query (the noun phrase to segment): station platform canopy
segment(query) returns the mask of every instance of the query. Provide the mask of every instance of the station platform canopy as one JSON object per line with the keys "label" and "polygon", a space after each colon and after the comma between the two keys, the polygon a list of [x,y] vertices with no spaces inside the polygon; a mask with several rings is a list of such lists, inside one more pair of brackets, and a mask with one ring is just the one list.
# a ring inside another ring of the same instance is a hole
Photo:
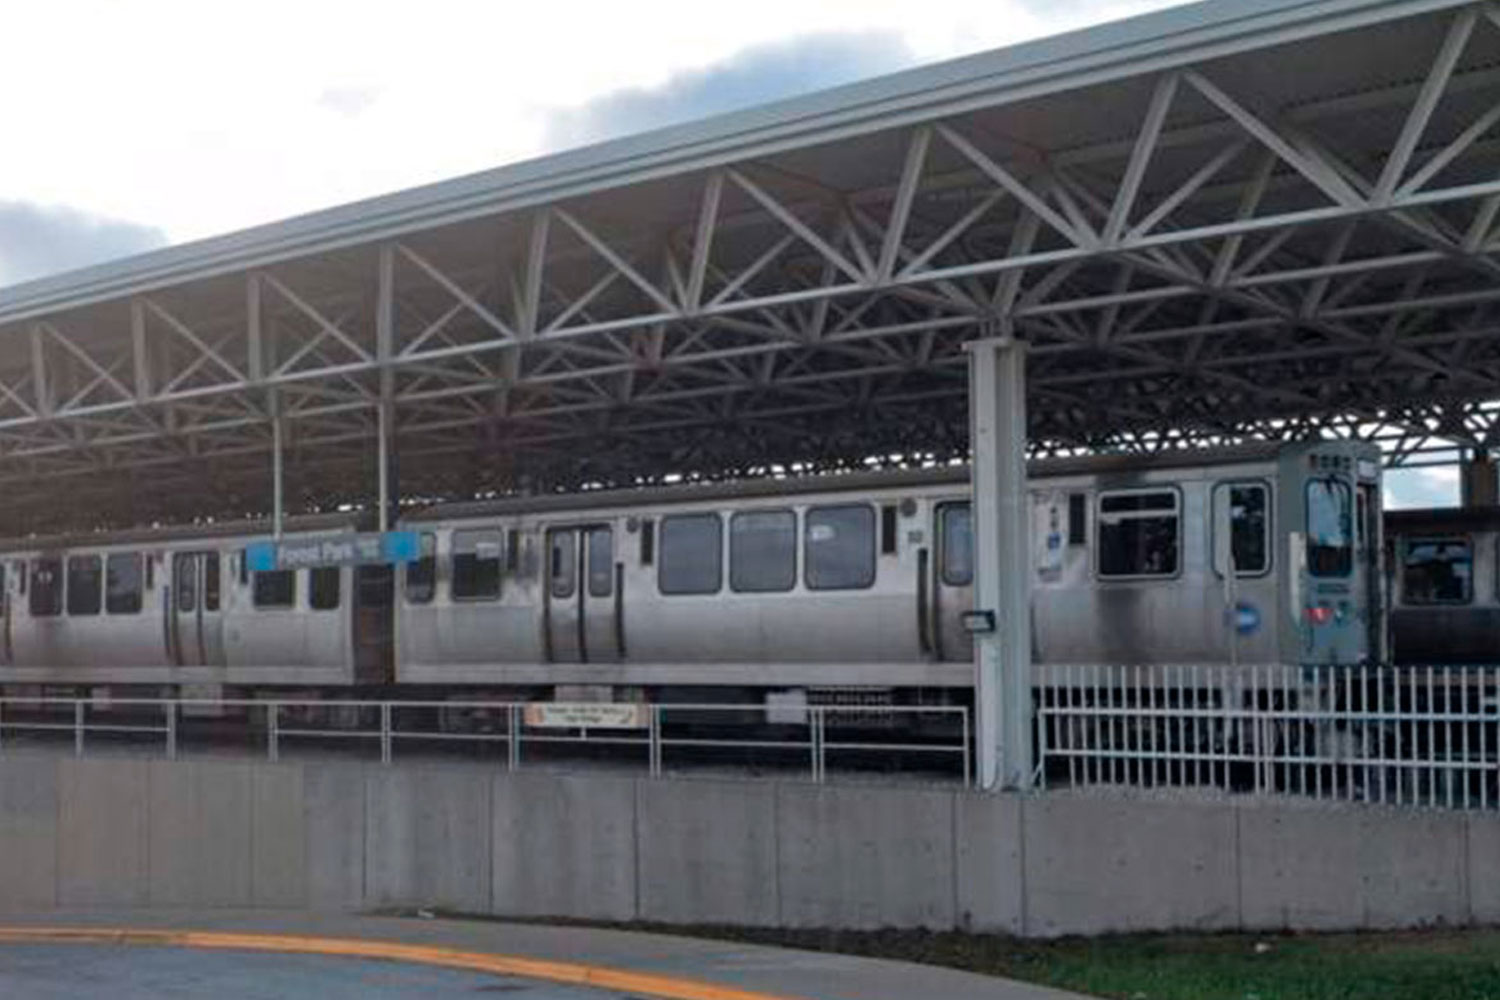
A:
{"label": "station platform canopy", "polygon": [[962,458],[967,447],[966,342],[987,335],[1027,341],[1029,441],[1037,454],[1160,448],[1320,433],[1382,439],[1394,462],[1498,444],[1500,384],[1500,5],[1439,0],[1212,0],[432,185],[0,291],[0,516],[14,529],[265,512],[274,438],[284,443],[288,510],[370,501],[378,430],[387,429],[401,496],[418,500],[506,491]]}

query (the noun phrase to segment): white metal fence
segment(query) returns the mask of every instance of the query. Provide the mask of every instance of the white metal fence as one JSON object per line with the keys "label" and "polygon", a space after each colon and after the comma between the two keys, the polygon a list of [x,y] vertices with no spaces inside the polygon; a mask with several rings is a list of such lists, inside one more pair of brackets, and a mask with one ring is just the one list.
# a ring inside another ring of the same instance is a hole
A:
{"label": "white metal fence", "polygon": [[[749,704],[648,704],[629,706],[632,722],[611,724],[608,711],[598,725],[558,724],[561,713],[542,721],[529,714],[548,702],[422,701],[0,697],[0,753],[62,745],[77,756],[114,751],[144,751],[174,759],[186,753],[249,754],[274,761],[295,756],[359,756],[388,764],[397,759],[480,759],[511,770],[535,764],[583,760],[644,768],[652,776],[707,766],[766,769],[803,774],[820,783],[832,772],[909,771],[971,783],[971,716],[962,706],[810,706],[773,711]],[[598,705],[573,706],[585,715]]]}
{"label": "white metal fence", "polygon": [[1500,709],[1500,667],[1412,667],[1158,666],[1154,667],[1054,666],[1037,668],[1038,783],[1042,785],[1125,785],[1137,787],[1192,787],[1443,808],[1484,809],[1500,807]]}

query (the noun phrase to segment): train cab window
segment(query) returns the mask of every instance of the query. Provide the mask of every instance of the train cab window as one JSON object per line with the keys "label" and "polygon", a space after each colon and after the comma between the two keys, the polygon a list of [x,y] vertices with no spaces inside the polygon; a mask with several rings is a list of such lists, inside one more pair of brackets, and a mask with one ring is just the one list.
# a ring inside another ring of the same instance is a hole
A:
{"label": "train cab window", "polygon": [[873,509],[864,505],[842,505],[809,509],[805,521],[805,570],[807,586],[811,589],[858,589],[871,586],[875,578],[875,527]]}
{"label": "train cab window", "polygon": [[974,547],[971,505],[967,501],[943,504],[939,509],[940,552],[941,558],[941,578],[944,584],[954,587],[971,587],[973,580]]}
{"label": "train cab window", "polygon": [[137,553],[115,553],[108,556],[106,563],[105,600],[106,611],[110,614],[134,614],[142,611],[143,589],[142,556]]}
{"label": "train cab window", "polygon": [[296,572],[292,570],[277,570],[273,571],[256,571],[253,575],[253,602],[256,608],[272,609],[293,607],[296,602]]}
{"label": "train cab window", "polygon": [[711,513],[663,517],[661,521],[658,585],[662,594],[680,595],[718,593],[722,578],[722,527],[719,515]]}
{"label": "train cab window", "polygon": [[639,561],[642,566],[649,566],[654,564],[655,542],[655,522],[649,518],[643,520],[640,526]]}
{"label": "train cab window", "polygon": [[1087,544],[1087,495],[1083,493],[1069,493],[1068,498],[1068,536],[1067,545],[1072,546],[1083,546]]}
{"label": "train cab window", "polygon": [[455,600],[494,600],[500,596],[501,561],[502,553],[501,535],[498,530],[479,530],[457,531],[453,533],[452,595]]}
{"label": "train cab window", "polygon": [[783,592],[793,589],[796,577],[796,515],[791,510],[738,511],[730,519],[730,588],[736,592]]}
{"label": "train cab window", "polygon": [[31,615],[35,617],[46,617],[61,614],[63,587],[62,560],[55,558],[43,558],[33,561],[31,573],[31,588],[29,598],[29,607]]}
{"label": "train cab window", "polygon": [[588,532],[587,564],[588,586],[588,596],[597,598],[608,597],[613,593],[613,546],[612,529],[608,527],[595,527]]}
{"label": "train cab window", "polygon": [[309,571],[309,605],[312,610],[331,610],[339,607],[342,571],[339,566],[314,568]]}
{"label": "train cab window", "polygon": [[884,505],[881,509],[881,553],[887,555],[896,553],[898,546],[898,524],[897,519],[898,511],[896,505]]}
{"label": "train cab window", "polygon": [[1407,540],[1402,556],[1401,583],[1403,603],[1410,605],[1465,604],[1471,602],[1473,590],[1473,553],[1469,538],[1414,538]]}
{"label": "train cab window", "polygon": [[103,587],[101,560],[99,556],[70,556],[67,561],[67,613],[71,616],[97,615],[101,611]]}
{"label": "train cab window", "polygon": [[549,533],[550,591],[553,598],[562,599],[569,598],[575,593],[577,556],[575,544],[576,534],[570,530],[560,530]]}
{"label": "train cab window", "polygon": [[413,604],[426,604],[432,601],[435,591],[437,564],[435,535],[430,532],[424,532],[419,535],[420,559],[405,563],[405,590],[407,601]]}
{"label": "train cab window", "polygon": [[221,569],[220,554],[216,551],[211,551],[203,554],[203,597],[204,611],[220,611],[221,579]]}
{"label": "train cab window", "polygon": [[1353,562],[1352,526],[1353,493],[1347,483],[1334,478],[1312,479],[1306,485],[1306,560],[1309,573],[1315,577],[1342,577],[1351,574]]}
{"label": "train cab window", "polygon": [[1216,546],[1221,543],[1215,534],[1214,569],[1222,577],[1227,570],[1227,559],[1231,554],[1236,575],[1242,577],[1262,575],[1270,568],[1270,490],[1264,483],[1222,483],[1215,486],[1212,494],[1213,514],[1213,532],[1228,528],[1229,552],[1222,552]]}
{"label": "train cab window", "polygon": [[1097,532],[1097,573],[1100,578],[1148,578],[1173,576],[1178,572],[1180,545],[1180,496],[1176,489],[1101,492],[1098,501]]}

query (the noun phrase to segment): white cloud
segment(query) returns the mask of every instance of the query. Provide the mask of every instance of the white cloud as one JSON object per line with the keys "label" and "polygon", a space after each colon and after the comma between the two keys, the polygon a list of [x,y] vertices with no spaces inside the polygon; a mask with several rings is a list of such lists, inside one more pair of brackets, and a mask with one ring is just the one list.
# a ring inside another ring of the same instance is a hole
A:
{"label": "white cloud", "polygon": [[818,0],[768,0],[735,8],[678,0],[607,3],[498,4],[476,0],[434,0],[416,7],[387,0],[267,1],[238,9],[180,0],[57,0],[7,9],[7,56],[0,64],[0,95],[9,139],[0,166],[0,188],[10,200],[71,206],[79,211],[159,228],[177,242],[537,155],[564,138],[560,122],[613,91],[664,88],[754,48],[832,34],[889,37],[919,62],[944,58],[1169,4],[1169,0]]}
{"label": "white cloud", "polygon": [[1384,476],[1384,505],[1390,509],[1457,506],[1460,501],[1459,472],[1457,466],[1448,465],[1419,468],[1387,470]]}
{"label": "white cloud", "polygon": [[166,243],[165,233],[153,227],[101,217],[64,207],[0,201],[0,287],[38,277],[160,247]]}

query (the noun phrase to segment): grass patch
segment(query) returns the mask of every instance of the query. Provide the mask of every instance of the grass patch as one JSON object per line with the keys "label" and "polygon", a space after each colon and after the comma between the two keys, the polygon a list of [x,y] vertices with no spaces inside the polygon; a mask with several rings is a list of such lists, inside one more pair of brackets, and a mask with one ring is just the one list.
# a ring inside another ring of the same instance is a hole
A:
{"label": "grass patch", "polygon": [[653,932],[917,962],[1022,980],[1117,1000],[1500,1000],[1500,930],[1448,930],[1347,934],[1152,934],[1036,941],[955,932],[792,930],[573,921],[538,922]]}

